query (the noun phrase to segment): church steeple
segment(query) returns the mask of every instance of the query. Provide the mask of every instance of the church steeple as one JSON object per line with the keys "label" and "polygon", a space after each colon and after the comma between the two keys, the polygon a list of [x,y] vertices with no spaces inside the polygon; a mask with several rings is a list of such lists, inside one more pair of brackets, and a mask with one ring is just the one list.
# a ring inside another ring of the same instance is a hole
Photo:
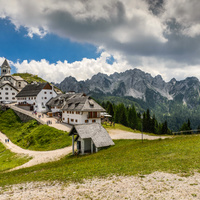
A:
{"label": "church steeple", "polygon": [[1,67],[1,76],[4,76],[6,74],[10,74],[11,68],[9,65],[8,61],[7,60],[6,58]]}

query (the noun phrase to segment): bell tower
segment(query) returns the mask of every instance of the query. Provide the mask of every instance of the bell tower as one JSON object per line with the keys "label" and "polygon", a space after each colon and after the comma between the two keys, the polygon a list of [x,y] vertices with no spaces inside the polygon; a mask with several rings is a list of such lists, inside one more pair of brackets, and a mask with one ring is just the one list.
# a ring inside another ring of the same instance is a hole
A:
{"label": "bell tower", "polygon": [[10,76],[11,71],[11,67],[9,65],[7,60],[5,58],[5,60],[2,65],[1,68],[1,77],[7,74],[9,74]]}

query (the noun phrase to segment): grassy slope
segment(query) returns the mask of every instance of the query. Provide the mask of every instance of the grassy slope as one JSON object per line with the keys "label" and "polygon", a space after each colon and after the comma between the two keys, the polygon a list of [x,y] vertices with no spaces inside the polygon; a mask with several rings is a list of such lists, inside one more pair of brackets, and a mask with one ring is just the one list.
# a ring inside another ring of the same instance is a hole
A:
{"label": "grassy slope", "polygon": [[4,145],[1,142],[0,144],[0,172],[8,170],[23,164],[27,162],[29,159],[26,157],[20,156],[14,153],[10,152],[10,150],[6,149]]}
{"label": "grassy slope", "polygon": [[12,74],[12,76],[19,76],[25,80],[29,83],[33,82],[31,81],[42,82],[48,82],[44,80],[36,75],[34,75],[27,73],[14,73],[16,74]]}
{"label": "grassy slope", "polygon": [[120,130],[136,133],[142,133],[140,131],[131,129],[131,128],[124,126],[120,124],[115,123],[115,126],[109,126],[111,125],[107,123],[105,124],[104,122],[103,127],[108,131],[113,129],[116,130]]}
{"label": "grassy slope", "polygon": [[[16,74],[12,74],[12,76],[19,76],[23,78],[23,79],[29,83],[34,82],[32,81],[41,82],[42,83],[47,82],[47,81],[41,78],[36,75],[31,74],[27,73],[14,73]],[[54,85],[54,89],[57,91],[55,92],[62,92],[60,89],[55,86]]]}
{"label": "grassy slope", "polygon": [[25,169],[21,169],[17,171],[4,174],[0,174],[0,185],[19,183],[29,181],[46,181],[44,180],[52,181],[56,180],[61,181],[80,181],[85,178],[100,177],[104,177],[112,175],[134,175],[139,174],[141,175],[151,173],[155,171],[161,171],[175,173],[191,174],[194,171],[199,171],[200,161],[200,136],[185,136],[172,139],[149,141],[145,140],[143,143],[138,140],[115,140],[115,146],[102,150],[95,154],[75,157],[67,156],[59,161],[40,165]]}
{"label": "grassy slope", "polygon": [[[137,133],[141,133],[142,132],[138,130],[134,130],[128,127],[124,126],[120,124],[115,123],[115,126],[114,127],[107,123],[106,125],[104,122],[103,126],[109,133],[109,130],[114,130],[112,129],[117,130],[121,130],[129,132]],[[158,134],[150,133],[143,132],[145,133],[143,134],[155,136],[160,136]]]}
{"label": "grassy slope", "polygon": [[9,137],[12,142],[23,148],[34,150],[52,150],[62,148],[71,145],[71,137],[69,137],[67,132],[62,131],[46,125],[38,125],[36,121],[32,120],[26,123],[21,123],[21,122],[17,115],[10,109],[5,112],[1,113],[0,114],[0,131],[4,133]]}

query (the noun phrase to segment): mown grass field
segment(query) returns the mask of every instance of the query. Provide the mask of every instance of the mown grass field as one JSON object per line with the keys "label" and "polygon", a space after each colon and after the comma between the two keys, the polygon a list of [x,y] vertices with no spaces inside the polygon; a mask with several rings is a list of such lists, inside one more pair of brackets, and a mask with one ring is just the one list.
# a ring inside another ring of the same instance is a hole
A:
{"label": "mown grass field", "polygon": [[29,161],[31,159],[29,158],[15,154],[15,153],[10,152],[10,150],[6,149],[4,145],[1,142],[0,145],[0,172],[2,172],[13,168],[23,164]]}
{"label": "mown grass field", "polygon": [[53,150],[63,148],[67,146],[71,145],[71,137],[69,137],[67,132],[62,131],[46,125],[38,125],[36,120],[32,120],[26,123],[22,123],[19,118],[13,111],[14,110],[9,109],[9,110],[0,113],[0,131],[7,135],[10,140],[17,145],[23,148],[33,150]]}
{"label": "mown grass field", "polygon": [[[132,129],[128,127],[124,126],[121,124],[115,123],[114,127],[112,124],[112,126],[108,123],[104,123],[103,126],[109,133],[109,130],[120,130],[136,133],[141,133],[141,131],[135,129],[135,130]],[[159,136],[158,134],[150,133],[142,132],[145,134],[153,136]]]}
{"label": "mown grass field", "polygon": [[116,130],[120,130],[136,133],[142,133],[138,130],[134,130],[130,128],[117,123],[115,123],[114,127],[112,124],[112,126],[108,123],[104,123],[103,126],[107,131],[108,129],[108,131],[113,129]]}
{"label": "mown grass field", "polygon": [[155,171],[160,171],[172,173],[178,173],[184,175],[190,175],[195,171],[200,172],[200,135],[194,135],[192,136],[185,136],[162,140],[149,141],[145,140],[143,143],[139,140],[115,140],[115,146],[102,150],[95,154],[82,156],[67,156],[59,161],[50,163],[42,164],[33,167],[7,173],[0,174],[0,186],[33,181],[61,181],[65,182],[72,181],[81,181],[84,179],[89,179],[95,177],[105,177],[115,175],[142,175],[151,173]]}

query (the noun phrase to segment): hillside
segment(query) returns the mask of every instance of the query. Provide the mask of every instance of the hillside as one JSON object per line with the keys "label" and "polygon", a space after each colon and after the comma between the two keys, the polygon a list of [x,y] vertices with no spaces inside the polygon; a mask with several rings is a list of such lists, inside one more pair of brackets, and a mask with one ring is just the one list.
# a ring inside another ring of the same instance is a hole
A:
{"label": "hillside", "polygon": [[[11,75],[14,76],[19,76],[29,83],[30,83],[34,81],[43,83],[45,82],[49,82],[41,78],[36,75],[35,75],[28,73],[15,73]],[[58,93],[62,93],[62,92],[58,87],[54,86],[55,91]]]}
{"label": "hillside", "polygon": [[46,82],[48,81],[44,80],[36,75],[31,74],[27,73],[14,73],[16,74],[12,74],[12,76],[19,76],[29,83],[34,82],[32,81],[41,82]]}
{"label": "hillside", "polygon": [[69,134],[68,133],[46,125],[38,125],[36,120],[30,120],[29,122],[23,123],[21,121],[17,115],[15,114],[13,110],[10,109],[4,112],[0,112],[0,131],[8,136],[13,143],[25,149],[41,151],[52,150],[63,148],[71,145],[71,137],[67,135]]}

